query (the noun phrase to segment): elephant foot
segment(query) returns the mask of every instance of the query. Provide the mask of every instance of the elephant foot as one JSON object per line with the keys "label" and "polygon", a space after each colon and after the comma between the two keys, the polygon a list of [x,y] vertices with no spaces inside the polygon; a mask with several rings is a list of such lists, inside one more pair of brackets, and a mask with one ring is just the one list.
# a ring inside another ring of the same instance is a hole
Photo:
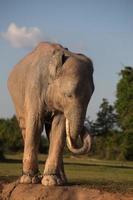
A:
{"label": "elephant foot", "polygon": [[22,173],[24,174],[20,177],[19,182],[23,184],[34,184],[41,183],[41,180],[42,178],[38,173],[33,175],[26,173]]}
{"label": "elephant foot", "polygon": [[41,183],[41,177],[36,176],[32,177],[27,175],[22,175],[20,178],[19,182],[23,184],[34,184]]}
{"label": "elephant foot", "polygon": [[42,181],[41,181],[44,186],[56,186],[63,185],[63,180],[62,182],[61,178],[56,175],[44,175]]}

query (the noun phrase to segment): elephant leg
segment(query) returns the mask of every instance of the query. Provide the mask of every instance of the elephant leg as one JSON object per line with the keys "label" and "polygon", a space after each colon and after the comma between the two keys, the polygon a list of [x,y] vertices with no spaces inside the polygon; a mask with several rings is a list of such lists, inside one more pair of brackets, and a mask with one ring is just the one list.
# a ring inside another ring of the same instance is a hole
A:
{"label": "elephant leg", "polygon": [[59,115],[54,116],[52,124],[52,126],[50,134],[50,144],[48,157],[45,166],[44,175],[42,180],[42,184],[45,185],[62,185],[63,183],[62,179],[60,174],[62,161],[64,145],[65,145],[65,119],[63,115],[61,114],[57,114]]}
{"label": "elephant leg", "polygon": [[19,127],[20,127],[23,139],[24,142],[25,138],[25,131],[26,133],[25,128],[26,130],[25,126],[26,128],[25,123],[24,117],[19,117],[17,118],[19,123]]}
{"label": "elephant leg", "polygon": [[38,161],[37,156],[38,152],[38,148],[40,140],[41,130],[41,124],[39,118],[36,117],[37,113],[33,112],[29,112],[25,119],[25,129],[23,129],[23,130],[24,146],[23,164],[23,174],[20,179],[20,183],[37,183],[40,181],[37,175],[38,175]]}
{"label": "elephant leg", "polygon": [[[67,183],[67,179],[65,173],[63,161],[63,158],[62,161],[61,161],[59,166],[58,169],[60,176],[61,179],[63,183]],[[50,119],[49,117],[45,123],[45,129],[47,137],[49,141],[50,144],[50,133],[52,125],[52,119],[50,116]]]}
{"label": "elephant leg", "polygon": [[65,173],[64,167],[63,158],[62,160],[59,167],[59,171],[61,179],[63,183],[63,184],[67,183],[67,179]]}

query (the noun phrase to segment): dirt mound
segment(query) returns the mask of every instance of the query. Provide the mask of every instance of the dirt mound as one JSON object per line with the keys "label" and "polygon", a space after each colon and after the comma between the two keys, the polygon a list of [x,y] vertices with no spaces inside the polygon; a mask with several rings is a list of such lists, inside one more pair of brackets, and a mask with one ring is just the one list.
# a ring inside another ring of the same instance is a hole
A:
{"label": "dirt mound", "polygon": [[19,184],[16,182],[13,183],[1,185],[1,195],[0,199],[3,200],[9,200],[7,199],[14,200],[46,200],[44,199],[51,200],[133,200],[133,198],[132,194],[128,194],[112,193],[107,192],[102,190],[90,189],[84,186],[85,187],[78,186],[74,186],[46,187],[40,184],[35,185],[31,184],[23,185],[25,184]]}

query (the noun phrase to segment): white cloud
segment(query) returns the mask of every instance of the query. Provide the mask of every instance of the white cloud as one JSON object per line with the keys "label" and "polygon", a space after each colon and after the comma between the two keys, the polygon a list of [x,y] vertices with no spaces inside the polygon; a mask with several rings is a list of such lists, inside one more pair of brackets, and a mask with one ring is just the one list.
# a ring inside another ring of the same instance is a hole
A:
{"label": "white cloud", "polygon": [[8,28],[6,32],[1,33],[2,37],[10,43],[13,47],[18,48],[30,48],[34,47],[38,43],[44,39],[44,37],[40,29],[36,27],[20,27],[15,24],[16,23],[11,23]]}

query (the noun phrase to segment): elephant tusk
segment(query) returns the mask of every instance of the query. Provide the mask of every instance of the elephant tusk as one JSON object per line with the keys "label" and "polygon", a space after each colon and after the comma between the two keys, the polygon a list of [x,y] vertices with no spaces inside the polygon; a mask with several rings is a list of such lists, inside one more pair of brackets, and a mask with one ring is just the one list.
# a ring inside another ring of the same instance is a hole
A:
{"label": "elephant tusk", "polygon": [[72,143],[70,137],[70,128],[68,119],[66,119],[66,139],[68,148],[71,149],[72,147]]}

